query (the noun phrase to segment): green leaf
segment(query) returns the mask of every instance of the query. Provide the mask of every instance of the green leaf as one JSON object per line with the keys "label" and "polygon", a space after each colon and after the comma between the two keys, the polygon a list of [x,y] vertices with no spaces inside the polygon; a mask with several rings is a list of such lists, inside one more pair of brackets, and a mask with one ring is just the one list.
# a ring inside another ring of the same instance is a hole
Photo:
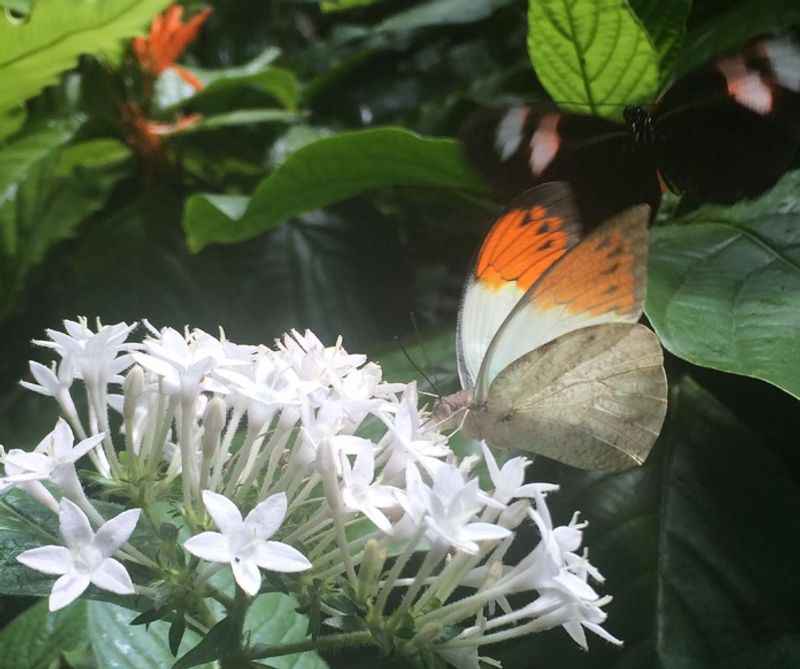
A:
{"label": "green leaf", "polygon": [[342,11],[375,4],[382,0],[321,0],[320,5],[322,12],[333,12]]}
{"label": "green leaf", "polygon": [[0,187],[7,196],[0,198],[0,257],[2,261],[0,268],[0,317],[11,309],[29,271],[43,260],[48,250],[56,243],[71,236],[78,225],[88,216],[102,207],[115,183],[126,173],[125,162],[131,154],[126,146],[115,140],[92,140],[64,148],[59,147],[68,137],[68,130],[49,128],[30,136],[26,136],[0,151]]}
{"label": "green leaf", "polygon": [[631,0],[631,7],[646,28],[658,55],[660,76],[659,83],[663,86],[671,79],[674,66],[679,54],[686,31],[686,24],[691,8],[692,0],[670,0],[666,2],[659,0]]}
{"label": "green leaf", "polygon": [[706,22],[690,31],[686,38],[682,55],[677,66],[677,75],[683,74],[705,63],[721,53],[739,48],[750,38],[764,34],[780,34],[786,31],[787,27],[800,24],[800,4],[792,0],[747,0],[732,5],[727,12],[710,17]]}
{"label": "green leaf", "polygon": [[800,657],[796,597],[800,587],[800,575],[792,559],[795,538],[786,531],[786,520],[800,515],[800,490],[785,462],[712,396],[689,379],[673,387],[667,424],[646,465],[615,475],[585,473],[538,459],[531,469],[536,479],[561,484],[560,491],[547,497],[555,523],[565,523],[577,507],[589,524],[584,536],[593,561],[607,580],[598,590],[613,595],[604,628],[625,641],[624,648],[614,647],[589,634],[590,653],[579,652],[562,628],[532,636],[498,654],[505,666],[527,666],[530,657],[559,657],[560,669],[705,669],[713,667],[744,669],[781,669],[796,666]]}
{"label": "green leaf", "polygon": [[595,0],[530,0],[528,43],[530,58],[539,79],[552,98],[564,109],[604,116],[619,116],[622,105],[651,100],[659,90],[658,55],[646,31],[624,0],[611,3],[599,3]]}
{"label": "green leaf", "polygon": [[212,627],[206,635],[199,643],[179,657],[177,661],[171,664],[172,669],[188,669],[213,662],[218,659],[232,655],[239,651],[239,643],[240,631],[233,618],[225,618]]}
{"label": "green leaf", "polygon": [[[308,144],[287,158],[274,172],[261,182],[245,210],[241,209],[242,200],[205,194],[193,195],[188,199],[183,220],[189,247],[196,252],[213,242],[236,242],[251,238],[302,212],[313,210],[376,188],[396,186],[415,186],[449,188],[483,192],[484,186],[463,160],[458,143],[448,139],[426,138],[400,128],[377,128],[343,133]],[[232,203],[235,217],[230,216],[226,210]]]}
{"label": "green leaf", "polygon": [[25,16],[30,13],[31,5],[31,0],[0,0],[0,6],[8,10],[12,10],[12,16]]}
{"label": "green leaf", "polygon": [[137,34],[156,13],[169,4],[169,0],[105,0],[100,4],[93,0],[38,0],[26,21],[12,22],[4,18],[0,19],[0,113],[35,95],[44,87],[55,82],[60,73],[75,66],[79,55],[86,53],[97,54],[115,50],[122,40]]}
{"label": "green leaf", "polygon": [[0,666],[18,669],[48,669],[62,654],[88,642],[86,630],[86,602],[79,601],[55,613],[49,614],[47,600],[42,600],[17,617],[0,632]]}
{"label": "green leaf", "polygon": [[646,312],[663,344],[670,352],[695,364],[763,379],[800,398],[800,359],[797,333],[800,329],[800,203],[796,195],[800,187],[799,171],[785,176],[773,190],[757,200],[745,201],[731,207],[706,206],[669,225],[652,230],[648,294]]}
{"label": "green leaf", "polygon": [[23,105],[19,105],[6,110],[0,113],[0,141],[4,140],[11,135],[15,133],[24,125],[26,118],[26,111]]}
{"label": "green leaf", "polygon": [[187,68],[206,86],[200,91],[188,96],[182,93],[186,88],[180,85],[182,81],[169,71],[160,77],[157,87],[159,106],[166,108],[179,104],[202,110],[208,106],[224,106],[227,111],[235,107],[231,102],[237,94],[247,89],[262,93],[276,100],[286,109],[297,110],[302,86],[292,71],[271,64],[281,52],[271,46],[254,59],[242,66],[213,70],[206,70],[195,68]]}
{"label": "green leaf", "polygon": [[379,31],[406,31],[431,26],[469,23],[485,19],[500,8],[511,4],[516,0],[433,0],[398,13],[382,21],[374,30]]}
{"label": "green leaf", "polygon": [[[147,628],[130,624],[138,613],[125,608],[105,602],[92,601],[87,603],[88,619],[88,630],[90,641],[98,666],[104,669],[162,669],[173,665],[174,657],[170,651],[168,638],[170,625],[163,620],[150,623]],[[199,635],[191,630],[186,630],[180,648],[180,652],[185,652],[200,641]],[[203,664],[207,669],[211,669],[210,665]]]}
{"label": "green leaf", "polygon": [[[245,618],[243,632],[250,635],[251,643],[266,644],[289,644],[301,642],[308,638],[308,618],[296,611],[297,603],[290,596],[280,593],[269,593],[258,596],[249,607]],[[303,653],[271,658],[266,661],[269,666],[278,669],[324,669],[328,666],[320,656],[312,652]]]}
{"label": "green leaf", "polygon": [[24,566],[16,561],[16,556],[26,550],[47,544],[58,543],[57,519],[53,513],[19,490],[12,490],[0,498],[0,594],[35,596],[44,596],[49,594],[53,581],[52,577],[39,573]]}
{"label": "green leaf", "polygon": [[204,117],[200,122],[190,126],[183,130],[170,136],[179,137],[189,134],[225,128],[265,123],[291,123],[301,120],[302,116],[294,112],[277,109],[245,109]]}

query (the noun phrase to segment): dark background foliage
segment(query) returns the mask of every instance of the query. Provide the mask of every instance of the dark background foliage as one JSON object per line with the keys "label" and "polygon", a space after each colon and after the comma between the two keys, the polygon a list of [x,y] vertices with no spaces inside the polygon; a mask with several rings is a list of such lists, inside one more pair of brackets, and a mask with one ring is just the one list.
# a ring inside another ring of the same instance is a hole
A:
{"label": "dark background foliage", "polygon": [[[182,222],[190,195],[207,192],[246,197],[288,155],[313,139],[343,131],[391,125],[438,137],[453,137],[466,115],[479,104],[542,92],[526,51],[527,3],[522,0],[383,1],[344,12],[324,12],[311,0],[252,2],[221,0],[183,61],[204,70],[241,66],[273,46],[282,50],[274,64],[294,74],[301,88],[292,122],[233,125],[174,137],[158,165],[134,152],[120,154],[119,161],[26,182],[28,200],[15,202],[17,213],[62,229],[39,256],[3,285],[0,372],[0,438],[7,448],[33,446],[55,418],[46,401],[22,392],[16,384],[37,352],[29,341],[74,315],[100,316],[105,323],[146,318],[159,325],[192,325],[213,331],[220,325],[238,342],[269,342],[288,328],[310,328],[328,342],[341,333],[349,349],[386,357],[386,375],[407,379],[416,374],[394,351],[398,339],[410,344],[418,362],[448,389],[454,388],[452,334],[462,279],[495,205],[474,188],[424,188],[412,181],[372,190],[321,209],[290,216],[271,229],[238,244],[211,244],[192,254]],[[607,576],[609,630],[627,641],[621,651],[592,638],[590,654],[582,654],[560,630],[496,649],[506,667],[700,668],[777,669],[800,666],[800,576],[795,568],[800,509],[800,415],[796,399],[766,382],[706,369],[668,355],[672,400],[666,428],[646,466],[615,476],[581,473],[538,460],[535,478],[563,483],[555,513],[582,508],[593,560]],[[113,65],[84,56],[74,71],[27,103],[26,129],[57,121],[71,124],[70,140],[125,139],[117,104],[136,93],[135,66],[129,53]],[[683,59],[696,62],[763,32],[800,21],[792,2],[708,0],[696,3],[689,15]],[[191,109],[207,116],[235,110],[275,108],[275,89],[241,86],[196,100]],[[34,600],[4,596],[0,618],[5,625]],[[376,659],[350,655],[327,658],[332,667],[368,666]],[[87,657],[64,656],[62,666],[82,666]],[[313,191],[293,195],[315,201]],[[186,2],[189,13],[202,3]]]}

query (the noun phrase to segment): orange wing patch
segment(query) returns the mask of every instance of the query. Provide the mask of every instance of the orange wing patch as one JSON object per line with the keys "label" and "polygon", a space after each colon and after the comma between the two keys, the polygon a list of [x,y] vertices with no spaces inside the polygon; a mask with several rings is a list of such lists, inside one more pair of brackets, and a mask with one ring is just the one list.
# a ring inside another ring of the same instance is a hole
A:
{"label": "orange wing patch", "polygon": [[647,224],[650,208],[640,204],[623,212],[606,223],[584,240],[562,259],[556,270],[544,276],[527,298],[538,308],[544,310],[560,307],[572,314],[584,314],[594,317],[613,312],[622,317],[638,318],[641,312],[645,289],[647,254]]}
{"label": "orange wing patch", "polygon": [[522,292],[530,288],[543,273],[579,241],[580,229],[571,201],[564,200],[551,204],[534,203],[526,206],[512,206],[494,224],[481,247],[475,269],[475,276],[484,286],[492,290],[498,290],[510,282],[515,282]]}

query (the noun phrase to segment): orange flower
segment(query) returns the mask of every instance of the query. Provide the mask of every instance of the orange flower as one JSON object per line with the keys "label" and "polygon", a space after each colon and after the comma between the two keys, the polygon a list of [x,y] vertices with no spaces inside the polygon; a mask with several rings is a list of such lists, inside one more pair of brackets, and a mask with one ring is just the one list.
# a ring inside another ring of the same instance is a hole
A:
{"label": "orange flower", "polygon": [[185,50],[189,44],[195,40],[201,27],[212,11],[211,7],[205,9],[184,24],[182,20],[184,8],[178,4],[173,4],[163,14],[156,16],[152,23],[148,37],[138,37],[133,40],[133,50],[143,70],[156,77],[169,67],[173,67],[184,80],[196,90],[203,89],[203,84],[194,74],[182,67],[175,65],[175,62]]}
{"label": "orange flower", "polygon": [[126,141],[140,156],[151,157],[161,153],[162,149],[163,137],[176,133],[198,123],[203,117],[199,114],[180,115],[174,123],[167,123],[151,120],[146,117],[139,106],[134,103],[127,103],[120,108],[121,116],[125,129]]}

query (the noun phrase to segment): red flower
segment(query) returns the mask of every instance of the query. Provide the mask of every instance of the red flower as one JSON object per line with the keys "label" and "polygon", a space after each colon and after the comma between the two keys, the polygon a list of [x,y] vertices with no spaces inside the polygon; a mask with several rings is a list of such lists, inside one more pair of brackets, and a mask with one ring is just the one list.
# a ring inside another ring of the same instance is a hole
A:
{"label": "red flower", "polygon": [[178,74],[190,85],[197,90],[203,89],[203,84],[197,77],[183,67],[175,65],[175,62],[185,50],[189,44],[195,40],[201,27],[213,10],[208,7],[183,24],[182,18],[184,8],[178,4],[173,4],[163,14],[156,16],[152,23],[148,37],[138,37],[133,40],[133,50],[143,70],[156,77],[169,67],[174,67]]}
{"label": "red flower", "polygon": [[121,107],[120,111],[125,130],[126,142],[141,156],[147,158],[155,156],[162,152],[163,137],[179,132],[199,122],[203,116],[199,114],[180,115],[174,123],[168,123],[151,120],[146,117],[139,106],[134,103],[127,103]]}

